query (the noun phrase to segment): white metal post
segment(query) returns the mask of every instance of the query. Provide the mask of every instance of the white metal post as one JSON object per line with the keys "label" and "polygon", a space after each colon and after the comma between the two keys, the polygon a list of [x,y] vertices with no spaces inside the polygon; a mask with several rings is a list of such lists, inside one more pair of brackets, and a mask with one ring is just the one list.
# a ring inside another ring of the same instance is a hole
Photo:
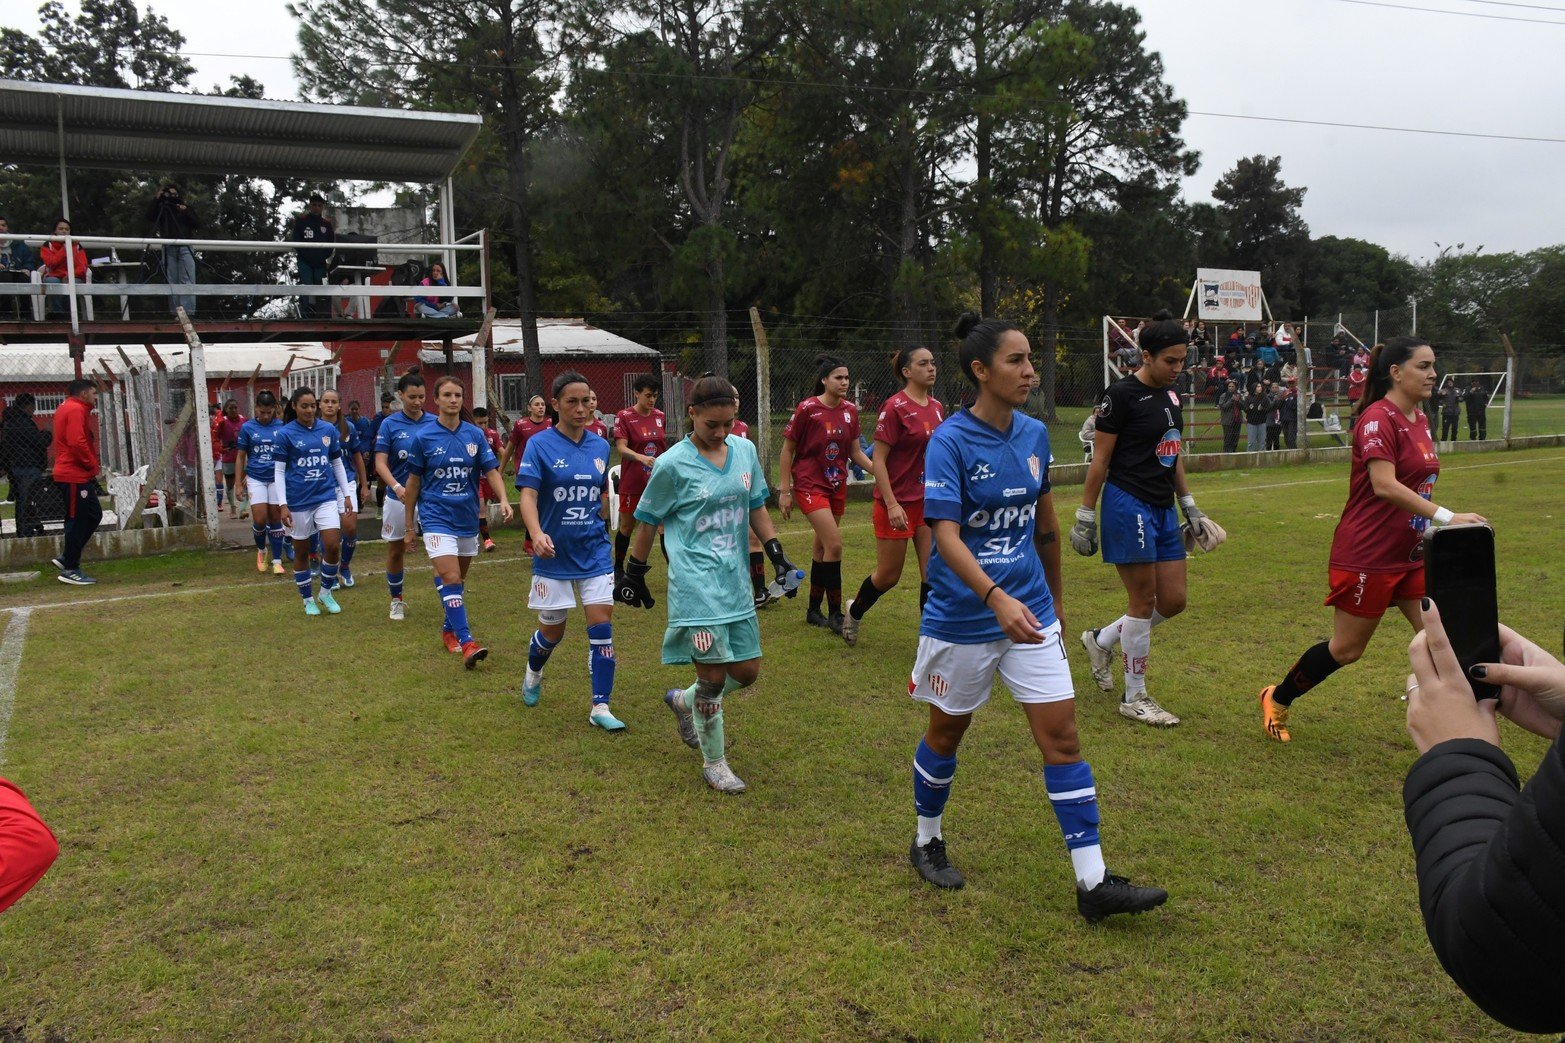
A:
{"label": "white metal post", "polygon": [[769,487],[773,487],[771,430],[772,426],[771,407],[770,354],[769,341],[757,308],[751,306],[750,315],[756,348],[757,441],[763,473],[767,478]]}
{"label": "white metal post", "polygon": [[488,359],[489,345],[492,340],[492,323],[485,323],[473,343],[470,353],[470,373],[472,386],[473,406],[488,408]]}
{"label": "white metal post", "polygon": [[71,221],[68,194],[68,183],[66,161],[65,134],[63,115],[63,99],[57,94],[56,98],[57,116],[57,139],[59,154],[61,201],[61,214],[66,221]]}
{"label": "white metal post", "polygon": [[[454,209],[453,197],[454,191],[452,179],[448,176],[442,183],[440,192],[439,215],[440,238],[442,243],[451,243],[455,242]],[[455,255],[453,251],[445,251],[442,256],[448,282],[452,285],[457,285],[459,280],[455,265]]]}
{"label": "white metal post", "polygon": [[209,409],[207,399],[207,380],[203,346],[183,308],[179,307],[177,315],[184,328],[190,355],[192,382],[191,400],[195,410],[196,433],[198,446],[196,466],[203,522],[209,542],[216,544],[219,534],[219,518],[216,494]]}

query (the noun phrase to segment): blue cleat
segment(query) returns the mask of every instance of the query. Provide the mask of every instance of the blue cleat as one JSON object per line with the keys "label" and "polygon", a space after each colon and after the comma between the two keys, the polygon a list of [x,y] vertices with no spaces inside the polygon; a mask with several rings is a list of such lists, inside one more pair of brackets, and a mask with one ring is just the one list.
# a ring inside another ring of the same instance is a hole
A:
{"label": "blue cleat", "polygon": [[322,589],[317,596],[320,606],[325,608],[328,613],[335,615],[341,613],[341,607],[335,600],[330,590]]}
{"label": "blue cleat", "polygon": [[340,582],[343,587],[348,588],[354,587],[356,582],[349,568],[343,567],[340,573]]}
{"label": "blue cleat", "polygon": [[526,672],[522,689],[522,699],[525,706],[532,707],[537,705],[541,699],[542,689],[542,675],[529,667]]}
{"label": "blue cleat", "polygon": [[314,617],[321,615],[321,609],[314,599],[304,599],[304,610],[306,615]]}
{"label": "blue cleat", "polygon": [[611,732],[625,729],[626,725],[615,717],[607,704],[594,704],[589,716],[589,723],[606,731]]}

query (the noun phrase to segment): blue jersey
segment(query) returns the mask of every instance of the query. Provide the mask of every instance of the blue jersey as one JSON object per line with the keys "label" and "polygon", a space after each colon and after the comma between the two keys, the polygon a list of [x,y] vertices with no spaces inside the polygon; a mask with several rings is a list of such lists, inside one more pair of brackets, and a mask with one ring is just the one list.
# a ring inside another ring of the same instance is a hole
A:
{"label": "blue jersey", "polygon": [[[960,538],[994,584],[1026,605],[1045,628],[1056,620],[1052,598],[1034,547],[1037,501],[1049,488],[1050,447],[1046,427],[1039,421],[1016,410],[1008,433],[998,431],[963,409],[935,429],[927,448],[925,462],[925,520],[960,522]],[[920,633],[955,644],[978,644],[1005,638],[994,614],[942,559],[936,547],[929,564],[930,595],[921,619]]]}
{"label": "blue jersey", "polygon": [[342,459],[341,442],[336,427],[317,418],[309,428],[296,420],[285,425],[278,433],[276,447],[285,469],[285,492],[288,506],[295,511],[338,500],[340,496],[332,461]]}
{"label": "blue jersey", "polygon": [[[409,472],[409,453],[414,437],[426,427],[439,423],[436,415],[423,412],[417,420],[409,419],[405,412],[399,411],[385,418],[379,426],[375,444],[375,452],[387,454],[388,467],[398,485],[405,485]],[[386,494],[394,500],[398,497],[389,488]]]}
{"label": "blue jersey", "polygon": [[355,466],[355,458],[364,451],[364,444],[360,437],[357,427],[350,421],[346,423],[347,435],[341,435],[344,467],[351,487],[357,485],[357,472]]}
{"label": "blue jersey", "polygon": [[370,418],[362,415],[356,419],[348,418],[348,422],[354,429],[361,452],[368,453],[374,444],[372,426]]}
{"label": "blue jersey", "polygon": [[536,575],[563,580],[579,580],[610,574],[613,570],[610,540],[603,520],[599,517],[608,466],[609,444],[604,438],[585,430],[579,442],[573,442],[553,426],[529,437],[516,473],[518,487],[536,489],[540,525],[554,542],[554,558],[534,558],[533,571]]}
{"label": "blue jersey", "polygon": [[237,448],[246,453],[245,477],[255,481],[268,484],[275,480],[275,447],[278,436],[284,426],[281,420],[275,417],[270,423],[263,423],[253,418],[246,421],[242,426],[236,440]]}
{"label": "blue jersey", "polygon": [[461,420],[453,431],[436,421],[419,426],[407,450],[406,469],[420,478],[417,509],[423,532],[460,537],[477,536],[479,529],[479,487],[484,475],[499,465],[481,430],[473,424]]}

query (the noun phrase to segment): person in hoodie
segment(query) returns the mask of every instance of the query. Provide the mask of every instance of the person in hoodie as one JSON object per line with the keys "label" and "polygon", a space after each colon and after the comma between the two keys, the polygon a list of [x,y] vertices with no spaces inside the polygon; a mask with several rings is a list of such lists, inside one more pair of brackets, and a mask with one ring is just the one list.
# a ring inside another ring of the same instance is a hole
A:
{"label": "person in hoodie", "polygon": [[55,412],[51,450],[54,456],[53,479],[64,504],[65,524],[63,548],[59,557],[51,560],[59,570],[58,580],[69,585],[86,586],[97,582],[80,570],[80,558],[87,542],[99,525],[103,513],[99,499],[103,493],[97,481],[100,470],[98,421],[93,414],[98,389],[92,380],[78,378],[67,384],[67,399]]}
{"label": "person in hoodie", "polygon": [[23,391],[7,406],[0,418],[0,463],[10,477],[12,497],[16,505],[16,534],[21,537],[43,535],[42,524],[34,516],[33,492],[46,467],[50,436],[39,428],[34,421],[35,398],[32,394]]}

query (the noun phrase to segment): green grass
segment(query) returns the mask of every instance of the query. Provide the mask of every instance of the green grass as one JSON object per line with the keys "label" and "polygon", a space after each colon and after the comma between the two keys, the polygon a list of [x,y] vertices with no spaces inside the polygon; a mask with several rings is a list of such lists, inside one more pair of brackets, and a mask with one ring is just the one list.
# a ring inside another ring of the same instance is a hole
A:
{"label": "green grass", "polygon": [[[916,588],[910,580],[879,603],[854,650],[802,623],[802,601],[765,613],[762,681],[729,701],[731,761],[752,789],[737,799],[708,792],[658,697],[688,673],[656,664],[664,612],[617,613],[618,712],[631,728],[614,737],[587,727],[585,648],[579,617],[551,664],[542,705],[528,711],[515,697],[533,617],[524,608],[528,581],[514,532],[473,573],[468,605],[493,657],[471,674],[441,649],[427,571],[410,574],[408,623],[386,621],[382,580],[365,574],[338,618],[306,619],[287,579],[256,576],[249,553],[189,553],[93,566],[101,585],[86,593],[44,583],[0,588],[0,607],[146,593],[168,596],[33,613],[2,770],[26,790],[62,840],[61,860],[0,924],[0,1039],[778,1039],[818,1040],[1503,1038],[1443,976],[1422,935],[1399,785],[1415,754],[1402,726],[1407,627],[1390,619],[1365,659],[1298,703],[1290,747],[1263,741],[1253,694],[1328,630],[1324,554],[1346,490],[1344,465],[1194,476],[1203,507],[1233,534],[1221,552],[1192,561],[1190,611],[1156,633],[1152,690],[1185,724],[1161,733],[1123,722],[1074,654],[1080,728],[1100,789],[1110,867],[1173,892],[1159,912],[1088,927],[1075,914],[1068,863],[1021,713],[999,692],[970,730],[946,820],[948,842],[970,886],[950,895],[922,886],[905,861],[912,824],[909,763],[925,716],[904,694],[915,642]],[[1497,522],[1504,618],[1552,648],[1563,613],[1557,543],[1565,451],[1452,458],[1440,482],[1442,503]],[[1066,611],[1073,631],[1120,615],[1124,597],[1109,568],[1068,554]],[[852,507],[844,579],[855,588],[871,560],[867,506]],[[1503,739],[1525,777],[1544,747],[1506,725]],[[796,561],[808,556],[798,519],[783,532]],[[373,568],[379,545],[364,544],[357,564]],[[1077,490],[1060,489],[1057,506],[1068,515]]]}

